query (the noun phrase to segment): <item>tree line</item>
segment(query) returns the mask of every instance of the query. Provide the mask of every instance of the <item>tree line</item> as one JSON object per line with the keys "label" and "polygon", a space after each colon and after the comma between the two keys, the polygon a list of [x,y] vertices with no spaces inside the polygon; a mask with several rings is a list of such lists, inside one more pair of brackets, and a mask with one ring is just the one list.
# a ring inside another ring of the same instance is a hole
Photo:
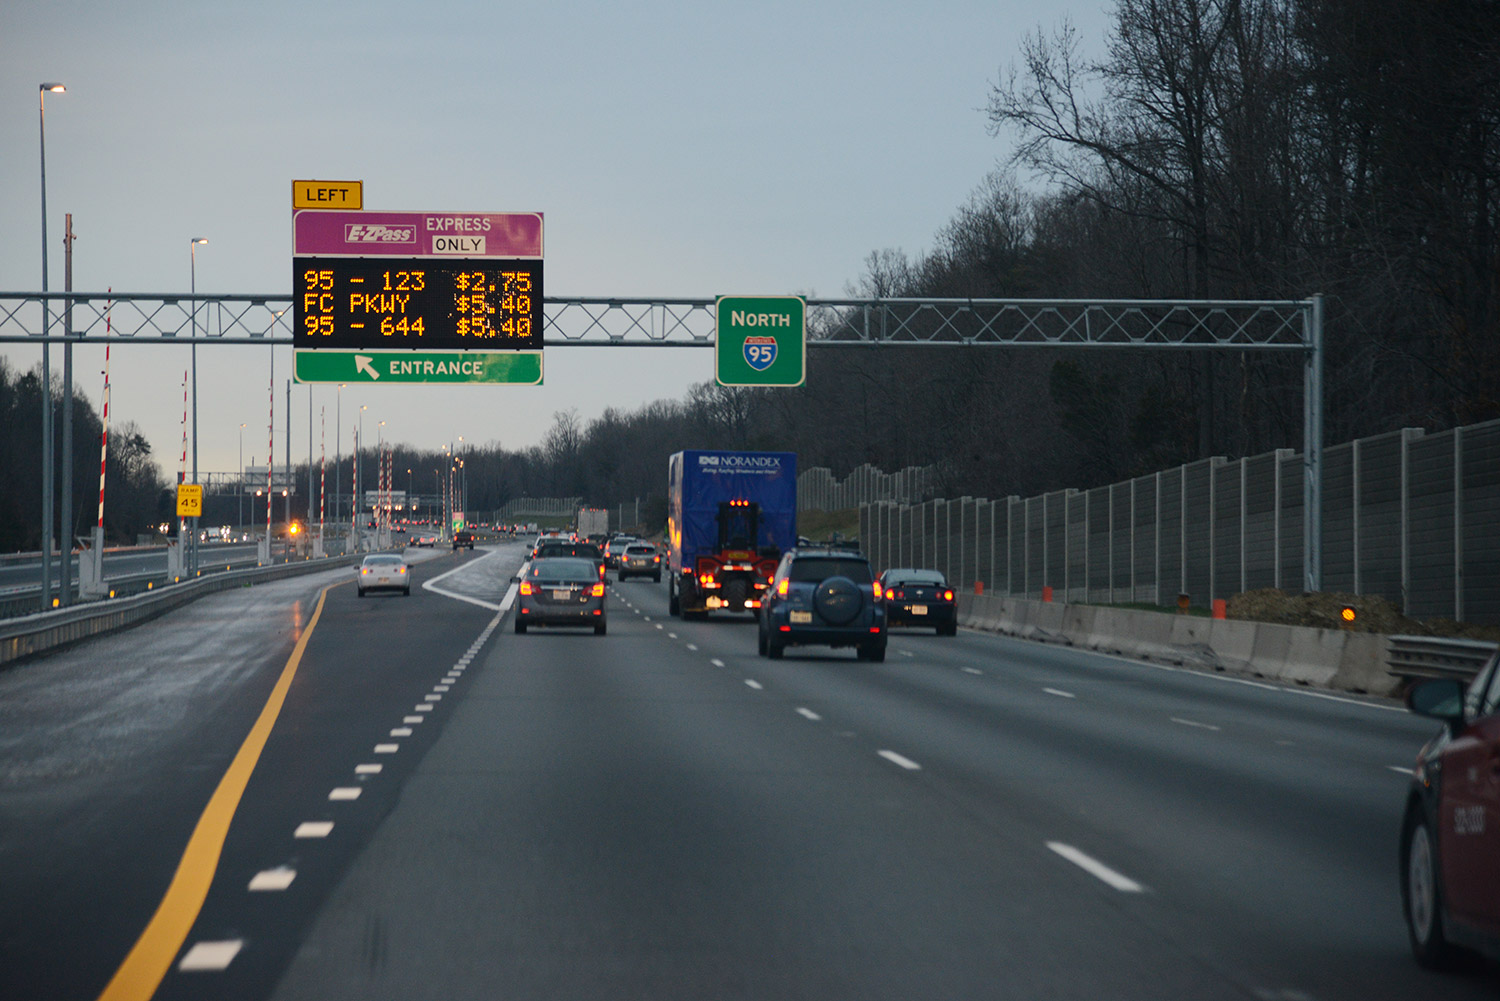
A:
{"label": "tree line", "polygon": [[[0,551],[36,551],[41,548],[42,518],[41,494],[43,397],[40,369],[18,374],[0,357],[0,444],[0,466],[7,474],[0,477]],[[151,445],[132,421],[111,429],[106,458],[107,493],[104,526],[108,543],[130,543],[160,521],[171,519],[173,509],[167,483],[153,459]],[[60,503],[52,516],[54,545],[71,545],[75,537],[89,534],[97,519],[99,462],[102,421],[86,397],[74,390],[72,440],[73,523],[65,527],[60,524]],[[54,499],[61,497],[63,404],[60,384],[54,384],[49,395],[55,439],[54,458]]]}

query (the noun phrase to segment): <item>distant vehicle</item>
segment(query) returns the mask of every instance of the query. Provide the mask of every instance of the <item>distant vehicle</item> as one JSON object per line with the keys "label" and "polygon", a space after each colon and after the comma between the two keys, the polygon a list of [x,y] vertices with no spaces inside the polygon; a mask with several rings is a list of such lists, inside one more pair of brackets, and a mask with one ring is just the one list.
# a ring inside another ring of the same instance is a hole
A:
{"label": "distant vehicle", "polygon": [[604,556],[607,567],[618,570],[621,557],[628,546],[638,541],[634,536],[617,536],[608,542],[604,551]]}
{"label": "distant vehicle", "polygon": [[653,544],[641,542],[633,542],[627,545],[618,562],[617,579],[622,582],[633,576],[649,576],[656,582],[661,582],[661,555]]}
{"label": "distant vehicle", "polygon": [[954,636],[957,630],[957,612],[954,593],[940,571],[926,569],[899,568],[886,570],[878,579],[885,609],[888,628],[900,626],[930,626],[935,628],[937,635]]}
{"label": "distant vehicle", "polygon": [[782,553],[792,547],[796,539],[797,495],[796,455],[791,453],[714,451],[682,451],[669,457],[667,554],[670,614],[701,618],[716,609],[740,612],[758,609]]}
{"label": "distant vehicle", "polygon": [[1407,691],[1406,704],[1415,713],[1442,721],[1443,729],[1420,750],[1409,789],[1400,840],[1401,896],[1411,949],[1418,964],[1439,970],[1453,965],[1461,949],[1470,949],[1500,960],[1500,785],[1500,656],[1497,652],[1468,686],[1451,678],[1422,680]]}
{"label": "distant vehicle", "polygon": [[466,548],[472,551],[474,547],[474,533],[466,529],[461,529],[454,533],[452,544],[453,551],[457,551],[460,548]]}
{"label": "distant vehicle", "polygon": [[438,540],[438,534],[429,530],[424,530],[411,534],[408,538],[408,546],[434,548]]}
{"label": "distant vehicle", "polygon": [[598,547],[590,543],[577,541],[569,541],[560,537],[555,539],[546,539],[539,542],[532,555],[532,560],[561,558],[565,557],[589,560],[597,569],[599,579],[603,580],[605,576],[605,560]]}
{"label": "distant vehicle", "polygon": [[403,558],[399,555],[387,553],[379,553],[366,556],[357,571],[357,586],[358,596],[362,599],[369,591],[382,590],[399,590],[405,595],[410,596],[409,570]]}
{"label": "distant vehicle", "polygon": [[607,536],[609,531],[609,517],[607,509],[585,507],[578,510],[575,527],[577,535],[581,538],[586,538],[596,535]]}
{"label": "distant vehicle", "polygon": [[762,602],[759,619],[758,652],[772,659],[781,659],[785,647],[793,645],[855,646],[858,659],[879,662],[885,660],[887,641],[885,610],[879,598],[879,587],[866,558],[847,549],[793,549],[783,556]]}
{"label": "distant vehicle", "polygon": [[515,607],[514,631],[523,635],[531,625],[557,625],[592,627],[596,635],[606,635],[605,584],[599,577],[595,564],[586,559],[567,557],[532,559],[523,575],[511,579],[519,586]]}

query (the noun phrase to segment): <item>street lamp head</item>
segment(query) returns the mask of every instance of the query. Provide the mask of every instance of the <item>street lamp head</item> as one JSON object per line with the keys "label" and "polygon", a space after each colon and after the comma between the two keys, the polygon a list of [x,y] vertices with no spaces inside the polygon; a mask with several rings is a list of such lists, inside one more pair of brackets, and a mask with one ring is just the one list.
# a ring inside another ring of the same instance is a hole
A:
{"label": "street lamp head", "polygon": [[44,92],[65,93],[65,87],[62,83],[54,82],[49,83],[41,83],[39,89]]}
{"label": "street lamp head", "polygon": [[196,237],[191,239],[191,244],[195,245],[200,244],[206,244],[209,242],[207,238]]}

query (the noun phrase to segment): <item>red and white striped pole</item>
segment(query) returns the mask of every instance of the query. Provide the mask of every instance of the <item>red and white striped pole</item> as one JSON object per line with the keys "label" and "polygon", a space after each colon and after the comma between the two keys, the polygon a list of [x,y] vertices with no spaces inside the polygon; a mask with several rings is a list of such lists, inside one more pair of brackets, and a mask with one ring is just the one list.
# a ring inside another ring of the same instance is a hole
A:
{"label": "red and white striped pole", "polygon": [[[110,347],[109,338],[112,332],[112,315],[107,305],[106,320],[106,347],[104,379],[99,492],[97,526],[102,532],[104,522],[104,513],[107,449],[109,418],[110,386],[109,372],[110,366]],[[108,291],[112,293],[112,286]]]}
{"label": "red and white striped pole", "polygon": [[321,539],[326,511],[326,493],[325,489],[326,477],[326,405],[321,410],[320,459],[319,488],[319,530]]}

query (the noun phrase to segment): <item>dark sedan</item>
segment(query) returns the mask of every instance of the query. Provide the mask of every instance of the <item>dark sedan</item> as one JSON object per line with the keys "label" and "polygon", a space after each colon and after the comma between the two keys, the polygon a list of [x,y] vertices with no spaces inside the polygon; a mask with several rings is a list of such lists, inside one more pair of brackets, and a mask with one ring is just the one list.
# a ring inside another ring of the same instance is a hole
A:
{"label": "dark sedan", "polygon": [[606,634],[605,587],[596,564],[592,560],[570,557],[532,559],[522,575],[512,579],[518,586],[514,625],[515,633],[524,634],[531,625],[592,627],[596,635]]}
{"label": "dark sedan", "polygon": [[903,626],[933,626],[938,635],[954,636],[957,629],[957,614],[954,591],[950,588],[941,572],[927,569],[898,568],[886,570],[879,579],[886,611],[888,627]]}

